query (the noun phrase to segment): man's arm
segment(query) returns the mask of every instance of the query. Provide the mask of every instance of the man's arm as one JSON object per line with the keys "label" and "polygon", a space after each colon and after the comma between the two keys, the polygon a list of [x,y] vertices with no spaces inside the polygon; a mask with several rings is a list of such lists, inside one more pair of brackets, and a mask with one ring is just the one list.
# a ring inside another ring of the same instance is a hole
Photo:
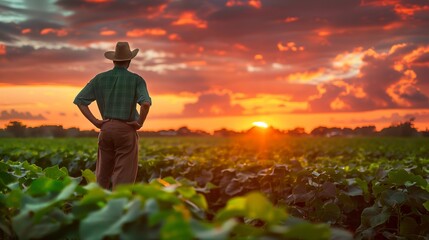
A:
{"label": "man's arm", "polygon": [[136,121],[127,122],[127,124],[131,125],[132,126],[137,130],[141,128],[143,125],[145,121],[149,111],[150,107],[150,103],[146,102],[143,102],[140,107],[140,115],[138,120]]}
{"label": "man's arm", "polygon": [[77,104],[78,107],[82,113],[95,127],[100,128],[103,124],[104,123],[108,121],[109,120],[100,120],[95,117],[92,113],[87,105]]}

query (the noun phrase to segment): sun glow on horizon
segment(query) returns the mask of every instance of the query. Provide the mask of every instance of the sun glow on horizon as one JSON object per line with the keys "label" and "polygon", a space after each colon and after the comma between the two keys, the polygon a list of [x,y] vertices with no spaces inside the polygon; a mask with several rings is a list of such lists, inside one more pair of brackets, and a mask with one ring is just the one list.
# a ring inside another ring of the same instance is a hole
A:
{"label": "sun glow on horizon", "polygon": [[269,125],[267,123],[260,121],[256,121],[258,122],[253,122],[252,125],[257,127],[264,128],[268,128]]}

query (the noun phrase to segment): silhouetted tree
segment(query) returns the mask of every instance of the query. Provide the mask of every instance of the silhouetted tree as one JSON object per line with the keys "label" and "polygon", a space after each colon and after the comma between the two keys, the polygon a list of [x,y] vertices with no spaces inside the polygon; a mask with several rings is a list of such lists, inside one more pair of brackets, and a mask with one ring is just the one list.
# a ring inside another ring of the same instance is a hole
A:
{"label": "silhouetted tree", "polygon": [[19,121],[12,121],[7,125],[6,126],[6,131],[13,135],[11,136],[18,137],[25,137],[26,135],[26,125]]}
{"label": "silhouetted tree", "polygon": [[308,134],[305,131],[305,129],[301,127],[297,127],[295,128],[287,131],[287,134],[293,136],[302,136]]}
{"label": "silhouetted tree", "polygon": [[326,136],[328,134],[329,130],[327,127],[319,126],[312,130],[310,134],[314,136]]}
{"label": "silhouetted tree", "polygon": [[235,131],[224,128],[223,128],[219,130],[215,130],[214,132],[214,136],[228,137],[237,135],[240,133],[235,132]]}
{"label": "silhouetted tree", "polygon": [[385,136],[408,137],[415,136],[416,136],[418,132],[414,127],[414,123],[415,118],[411,118],[410,120],[385,128],[380,131],[380,135]]}
{"label": "silhouetted tree", "polygon": [[360,127],[357,127],[353,130],[354,134],[354,135],[365,136],[372,136],[376,134],[376,127],[374,126],[364,126]]}
{"label": "silhouetted tree", "polygon": [[349,136],[354,135],[354,133],[353,129],[349,128],[343,128],[342,131],[342,135]]}
{"label": "silhouetted tree", "polygon": [[177,130],[177,134],[183,136],[189,135],[191,132],[191,131],[188,127],[184,126],[185,127],[181,127]]}

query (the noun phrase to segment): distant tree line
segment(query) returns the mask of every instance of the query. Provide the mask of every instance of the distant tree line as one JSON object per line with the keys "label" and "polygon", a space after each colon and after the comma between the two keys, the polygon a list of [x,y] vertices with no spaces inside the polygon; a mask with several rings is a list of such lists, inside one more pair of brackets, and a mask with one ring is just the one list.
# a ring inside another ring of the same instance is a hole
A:
{"label": "distant tree line", "polygon": [[78,128],[71,128],[65,129],[60,125],[44,125],[36,127],[28,127],[19,121],[11,121],[6,126],[6,128],[0,130],[0,137],[52,137],[56,138],[65,137],[98,137],[98,132],[91,130],[81,130]]}
{"label": "distant tree line", "polygon": [[[253,127],[245,131],[235,131],[224,128],[217,130],[212,134],[202,130],[192,130],[187,127],[181,127],[177,129],[172,129],[156,131],[139,131],[140,136],[148,137],[163,136],[167,137],[172,136],[219,136],[226,137],[261,134],[298,136],[319,136],[326,137],[349,136],[381,136],[404,137],[414,137],[418,136],[429,137],[429,132],[427,129],[423,131],[418,131],[414,126],[414,117],[407,121],[401,122],[382,129],[378,132],[375,126],[362,126],[354,128],[350,128],[328,127],[320,126],[307,133],[304,128],[300,127],[288,130],[281,130],[271,127],[264,129],[257,127]],[[98,132],[94,130],[81,130],[78,128],[64,128],[60,125],[44,125],[36,127],[28,127],[19,121],[10,121],[4,129],[0,129],[0,137],[51,137],[55,138],[68,137],[98,137]]]}

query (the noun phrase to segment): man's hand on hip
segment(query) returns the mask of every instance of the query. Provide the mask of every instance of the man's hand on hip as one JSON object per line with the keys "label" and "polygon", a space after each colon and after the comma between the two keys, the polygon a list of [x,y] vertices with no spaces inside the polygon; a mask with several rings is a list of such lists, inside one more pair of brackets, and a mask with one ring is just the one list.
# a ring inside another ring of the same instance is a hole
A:
{"label": "man's hand on hip", "polygon": [[94,123],[93,124],[99,129],[101,129],[102,125],[106,122],[110,120],[109,119],[103,120],[96,119]]}
{"label": "man's hand on hip", "polygon": [[133,121],[129,122],[125,122],[129,125],[132,126],[135,130],[139,130],[142,126],[142,124],[141,124],[137,121]]}

